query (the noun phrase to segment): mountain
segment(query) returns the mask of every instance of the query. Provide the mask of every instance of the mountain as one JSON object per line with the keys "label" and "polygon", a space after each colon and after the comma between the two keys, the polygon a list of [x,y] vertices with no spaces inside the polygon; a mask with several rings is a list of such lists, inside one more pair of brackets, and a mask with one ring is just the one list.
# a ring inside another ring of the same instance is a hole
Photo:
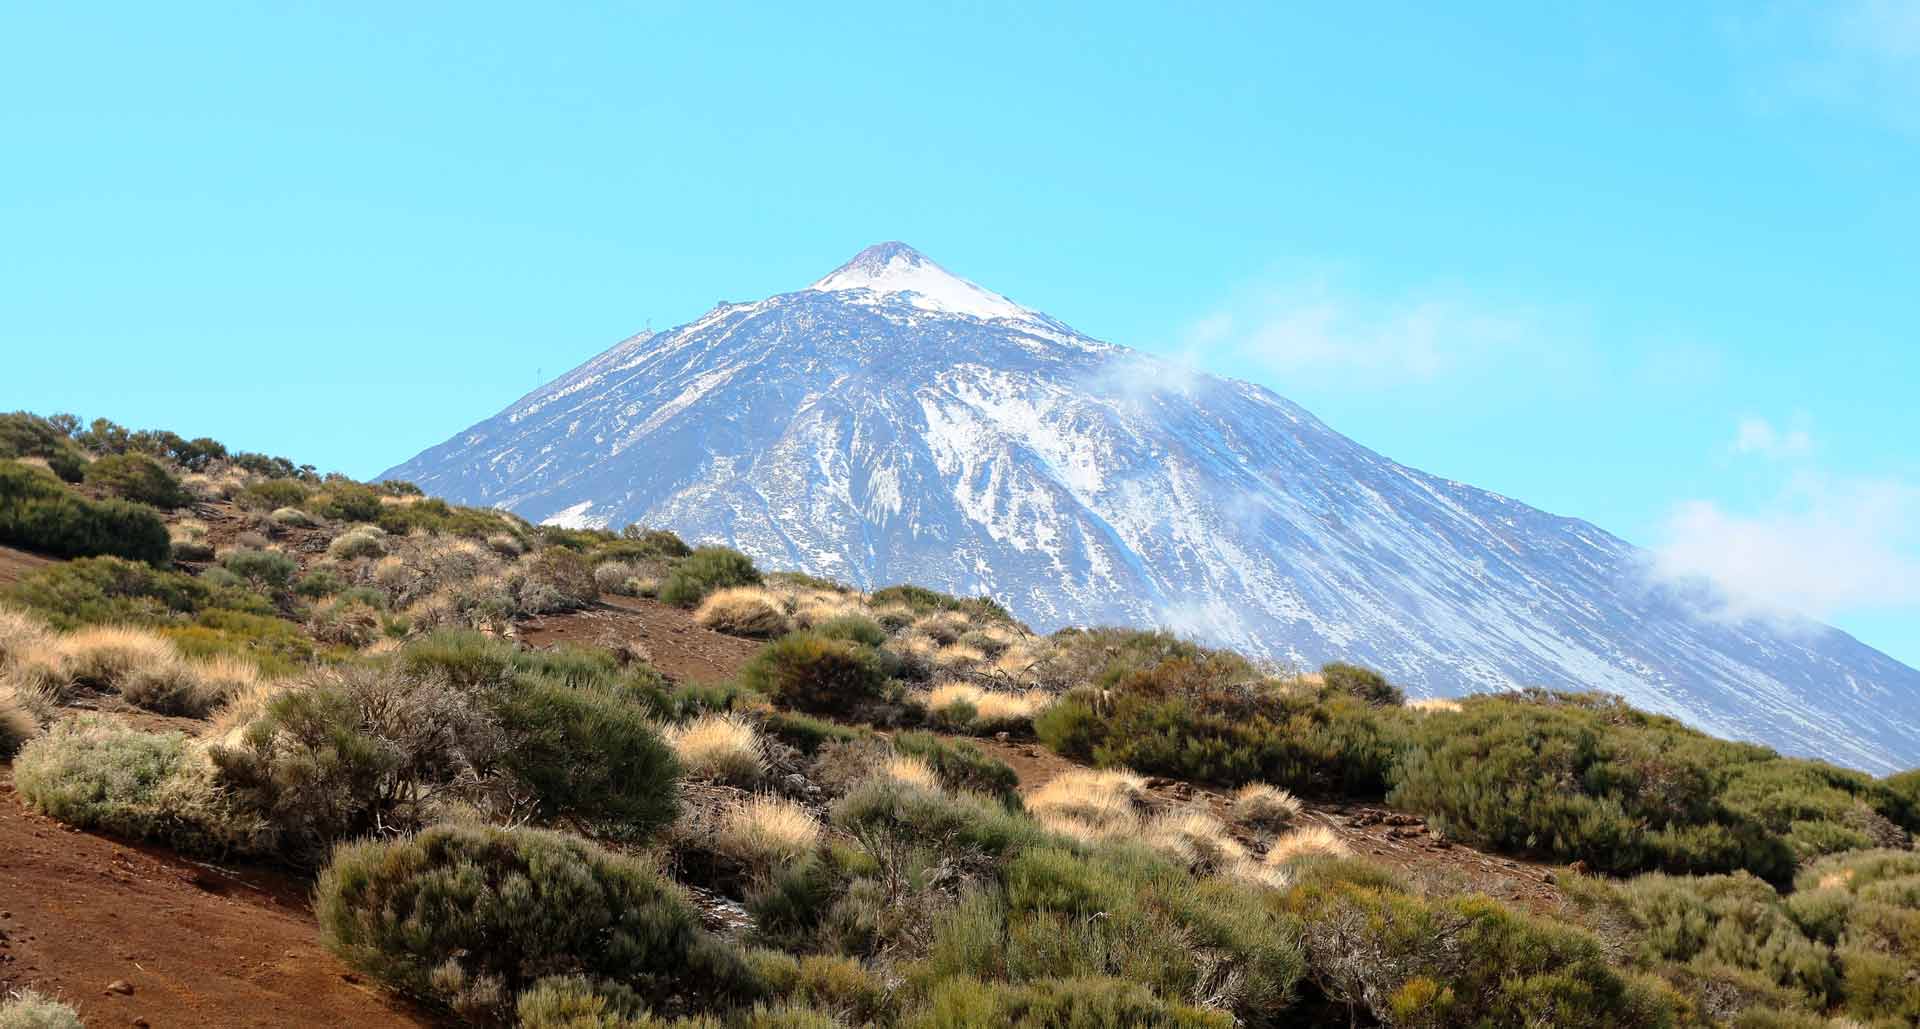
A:
{"label": "mountain", "polygon": [[573,526],[655,525],[739,547],[768,567],[802,569],[865,587],[904,581],[999,598],[1037,629],[1090,623],[1161,625],[1302,667],[1340,658],[1379,667],[1417,696],[1529,685],[1607,690],[1715,733],[1877,771],[1920,764],[1920,674],[1823,624],[1710,618],[1695,597],[1649,580],[1645,553],[1594,526],[1397,464],[1343,437],[1291,402],[1253,384],[1204,376],[1098,340],[951,273],[900,242],[868,249],[806,289],[751,303],[722,304],[688,325],[630,338],[488,419],[385,473],[462,503],[503,506],[532,519]]}

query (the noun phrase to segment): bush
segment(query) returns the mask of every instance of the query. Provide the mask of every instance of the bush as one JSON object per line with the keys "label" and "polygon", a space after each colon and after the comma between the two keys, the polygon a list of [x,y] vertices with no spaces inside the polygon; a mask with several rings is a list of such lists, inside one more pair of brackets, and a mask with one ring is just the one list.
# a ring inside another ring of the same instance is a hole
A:
{"label": "bush", "polygon": [[752,723],[742,716],[731,714],[707,714],[666,730],[666,739],[688,777],[749,787],[758,782],[766,768],[759,736]]}
{"label": "bush", "polygon": [[470,1018],[505,1018],[525,991],[553,975],[581,975],[620,983],[645,1000],[661,1001],[675,994],[720,996],[752,990],[742,958],[701,931],[697,914],[675,886],[642,857],[611,853],[577,838],[545,831],[447,825],[395,840],[354,843],[340,847],[317,884],[315,909],[327,946],[349,963],[407,993],[450,1006]]}
{"label": "bush", "polygon": [[759,585],[762,576],[746,555],[726,547],[706,546],[695,550],[676,565],[660,588],[659,599],[665,603],[685,608],[692,608],[713,591],[729,587]]}
{"label": "bush", "polygon": [[1351,694],[1370,704],[1385,706],[1399,706],[1405,703],[1405,693],[1375,670],[1344,663],[1331,663],[1322,666],[1320,676],[1327,687]]}
{"label": "bush", "polygon": [[862,615],[842,615],[827,620],[814,627],[813,631],[824,638],[847,640],[871,647],[879,647],[888,640],[888,633],[875,619]]}
{"label": "bush", "polygon": [[506,767],[532,788],[542,812],[550,816],[571,815],[603,822],[626,836],[643,835],[672,822],[679,808],[674,783],[679,771],[677,759],[648,719],[646,710],[627,697],[610,690],[563,685],[540,677],[520,676],[498,696],[494,710],[513,742],[503,758]]}
{"label": "bush", "polygon": [[[347,481],[333,481],[313,495],[304,505],[307,510],[324,518],[353,522],[373,522],[380,518],[383,508],[379,493],[371,487]],[[274,506],[302,506],[295,501]]]}
{"label": "bush", "polygon": [[370,526],[353,529],[336,537],[328,545],[328,556],[341,560],[354,560],[377,557],[387,553],[384,533]]}
{"label": "bush", "polygon": [[0,1002],[0,1029],[85,1029],[77,1013],[72,1007],[28,989]]}
{"label": "bush", "polygon": [[747,688],[768,696],[781,705],[801,711],[832,716],[849,716],[881,700],[886,682],[879,663],[872,649],[848,641],[827,639],[811,633],[792,633],[763,648],[743,669],[739,679]]}
{"label": "bush", "polygon": [[309,493],[306,487],[289,478],[276,478],[251,483],[241,489],[234,497],[234,503],[245,510],[266,512],[284,508],[300,508],[306,503]]}
{"label": "bush", "polygon": [[1012,768],[987,754],[969,741],[947,741],[927,732],[902,732],[892,738],[895,751],[924,760],[944,787],[955,790],[975,792],[996,798],[1011,806],[1018,806],[1018,776]]}
{"label": "bush", "polygon": [[734,806],[725,813],[712,840],[714,850],[749,868],[764,871],[796,862],[810,855],[819,845],[823,829],[818,820],[805,808],[790,801],[761,796]]}
{"label": "bush", "polygon": [[163,509],[180,508],[192,502],[192,498],[168,470],[150,457],[129,453],[103,457],[89,464],[85,471],[85,481],[122,499]]}
{"label": "bush", "polygon": [[0,542],[64,557],[108,555],[163,565],[170,558],[171,546],[163,521],[149,508],[117,500],[95,502],[71,493],[51,477],[23,465],[0,461]]}
{"label": "bush", "polygon": [[1667,719],[1640,713],[1611,698],[1540,692],[1466,698],[1459,712],[1434,711],[1415,720],[1411,748],[1397,770],[1392,803],[1427,815],[1436,830],[1484,848],[1549,854],[1616,874],[1656,868],[1677,872],[1719,872],[1744,869],[1778,884],[1790,879],[1796,859],[1787,831],[1809,833],[1812,822],[1845,818],[1857,805],[1848,785],[1888,805],[1894,802],[1863,775],[1855,781],[1824,774],[1818,791],[1801,780],[1818,766],[1779,758],[1763,748],[1714,740]]}
{"label": "bush", "polygon": [[222,566],[248,582],[255,589],[271,594],[283,593],[289,588],[292,578],[299,570],[298,563],[291,557],[275,551],[240,549],[229,553],[222,561]]}
{"label": "bush", "polygon": [[171,621],[209,606],[218,598],[244,604],[244,598],[223,595],[189,576],[155,569],[148,565],[105,556],[81,559],[41,569],[16,583],[9,592],[12,600],[45,616],[56,627],[109,622],[149,623]]}
{"label": "bush", "polygon": [[1035,730],[1041,741],[1062,754],[1102,765],[1231,787],[1260,780],[1305,793],[1379,797],[1403,744],[1403,724],[1397,712],[1374,707],[1339,689],[1282,683],[1237,681],[1244,662],[1236,657],[1205,653],[1190,657],[1173,657],[1120,676],[1106,697],[1086,690],[1069,694],[1035,719]]}
{"label": "bush", "polygon": [[1268,830],[1284,829],[1299,815],[1301,808],[1299,801],[1286,791],[1264,783],[1250,783],[1239,790],[1234,796],[1233,815],[1236,822],[1249,827]]}
{"label": "bush", "polygon": [[637,549],[631,552],[635,557],[656,558],[679,558],[687,556],[693,552],[680,537],[671,531],[659,529],[650,529],[637,525],[629,525],[621,530],[621,539],[626,544],[638,544]]}
{"label": "bush", "polygon": [[992,598],[985,596],[962,598],[914,585],[898,585],[877,590],[870,595],[869,601],[873,607],[903,606],[918,615],[947,611],[957,612],[980,621],[1015,624],[1015,620],[1005,608]]}
{"label": "bush", "polygon": [[1474,895],[1429,899],[1410,894],[1373,870],[1334,860],[1307,867],[1294,890],[1277,896],[1304,923],[1311,978],[1330,1001],[1363,1011],[1391,1025],[1429,1025],[1613,1027],[1673,1025],[1675,1003],[1669,992],[1619,973],[1597,940],[1580,930],[1521,914],[1485,897]]}
{"label": "bush", "polygon": [[599,593],[590,564],[578,554],[565,548],[549,546],[523,561],[525,584],[521,590],[521,604],[530,614],[575,610],[589,606],[598,600]]}
{"label": "bush", "polygon": [[966,794],[956,794],[890,779],[874,778],[858,786],[837,802],[832,811],[833,823],[858,836],[944,851],[965,850],[995,857],[1032,845],[1043,836],[1037,825],[989,798]]}
{"label": "bush", "polygon": [[1229,1014],[1160,1000],[1146,987],[1122,979],[1091,976],[1072,979],[1049,979],[1017,985],[993,984],[962,978],[944,981],[935,987],[926,1007],[903,1022],[910,1029],[998,1029],[1004,1027],[1031,1029],[1229,1029],[1237,1023]]}

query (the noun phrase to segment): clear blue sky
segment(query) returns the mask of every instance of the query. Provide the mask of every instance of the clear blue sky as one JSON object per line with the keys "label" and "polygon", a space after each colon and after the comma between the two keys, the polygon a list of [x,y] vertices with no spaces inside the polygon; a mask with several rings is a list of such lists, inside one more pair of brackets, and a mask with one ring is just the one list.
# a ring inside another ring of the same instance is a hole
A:
{"label": "clear blue sky", "polygon": [[1920,663],[1920,414],[1920,9],[1910,0],[1850,0],[1830,5],[1476,5],[1469,16],[1422,4],[1337,12],[1324,5],[968,5],[935,15],[904,5],[518,5],[14,4],[0,21],[0,407],[106,415],[369,475],[439,441],[635,330],[684,322],[714,303],[800,288],[870,242],[902,238],[954,270],[1095,334],[1268,385],[1393,458],[1593,522],[1661,552],[1668,567],[1720,576],[1742,599],[1811,610],[1909,662]]}

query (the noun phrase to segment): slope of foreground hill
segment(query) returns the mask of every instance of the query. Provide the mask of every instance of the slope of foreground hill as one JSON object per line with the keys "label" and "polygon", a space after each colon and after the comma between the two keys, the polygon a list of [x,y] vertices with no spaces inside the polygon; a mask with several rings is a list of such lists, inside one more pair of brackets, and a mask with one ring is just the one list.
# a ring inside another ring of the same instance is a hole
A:
{"label": "slope of foreground hill", "polygon": [[750,303],[722,304],[692,324],[630,339],[389,473],[456,502],[503,507],[535,520],[579,527],[644,523],[736,547],[769,566],[802,569],[865,588],[907,580],[965,595],[993,595],[1039,629],[1078,624],[1159,625],[1303,668],[1339,659],[1378,667],[1420,696],[1522,686],[1606,690],[1714,733],[1882,771],[1920,761],[1920,673],[1827,626],[1705,617],[1698,599],[1648,580],[1646,555],[1598,528],[1397,464],[1344,438],[1295,405],[1257,386],[1198,375],[1096,340],[949,273],[895,242],[870,248],[808,289]]}
{"label": "slope of foreground hill", "polygon": [[[746,555],[653,530],[569,530],[428,499],[409,483],[359,484],[200,439],[0,415],[0,752],[13,786],[0,800],[0,885],[0,1026],[311,1024],[319,1018],[567,1029],[913,1027],[1492,1026],[1898,1027],[1920,1018],[1920,774],[1879,778],[1708,736],[1603,695],[1540,691],[1412,703],[1388,678],[1352,664],[1293,674],[1161,633],[1099,628],[1035,634],[996,604],[907,585],[860,591],[821,578],[761,571]],[[95,835],[61,848],[49,819]]]}

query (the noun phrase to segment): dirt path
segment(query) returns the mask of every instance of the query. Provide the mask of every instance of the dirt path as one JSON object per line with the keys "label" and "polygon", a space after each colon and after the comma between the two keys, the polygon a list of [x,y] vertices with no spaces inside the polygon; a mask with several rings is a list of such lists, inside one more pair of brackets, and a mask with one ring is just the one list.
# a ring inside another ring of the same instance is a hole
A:
{"label": "dirt path", "polygon": [[708,683],[731,679],[763,644],[714,632],[697,624],[688,611],[647,600],[603,594],[601,605],[586,610],[531,619],[519,626],[519,639],[533,646],[546,646],[563,641],[609,647],[636,645],[655,669],[678,683]]}
{"label": "dirt path", "polygon": [[[321,948],[302,883],[268,871],[228,871],[71,829],[26,809],[12,789],[11,766],[0,766],[0,994],[27,986],[72,1003],[90,1026],[222,1027],[341,1026],[367,1027],[426,1026],[437,1023],[358,977]],[[132,987],[131,992],[108,992],[117,983]]]}

